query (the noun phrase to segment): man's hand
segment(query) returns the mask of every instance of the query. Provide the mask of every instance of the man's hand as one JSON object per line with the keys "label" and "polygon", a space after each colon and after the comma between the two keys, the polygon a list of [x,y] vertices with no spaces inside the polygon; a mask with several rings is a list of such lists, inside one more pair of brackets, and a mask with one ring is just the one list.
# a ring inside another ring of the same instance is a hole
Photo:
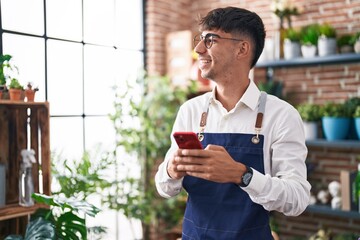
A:
{"label": "man's hand", "polygon": [[167,170],[171,178],[179,179],[184,176],[188,175],[212,181],[220,183],[234,183],[239,184],[242,175],[246,170],[245,165],[237,162],[230,156],[224,147],[216,145],[208,145],[205,150],[185,149],[180,149],[175,152],[173,158],[169,161]]}

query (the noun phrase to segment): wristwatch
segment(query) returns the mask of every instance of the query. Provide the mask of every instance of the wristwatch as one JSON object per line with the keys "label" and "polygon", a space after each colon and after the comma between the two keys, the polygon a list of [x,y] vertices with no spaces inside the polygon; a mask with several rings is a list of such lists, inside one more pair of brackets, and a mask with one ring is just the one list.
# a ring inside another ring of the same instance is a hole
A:
{"label": "wristwatch", "polygon": [[253,175],[253,171],[250,167],[246,166],[246,170],[244,174],[242,175],[240,184],[238,185],[241,187],[247,187],[249,184],[251,180]]}

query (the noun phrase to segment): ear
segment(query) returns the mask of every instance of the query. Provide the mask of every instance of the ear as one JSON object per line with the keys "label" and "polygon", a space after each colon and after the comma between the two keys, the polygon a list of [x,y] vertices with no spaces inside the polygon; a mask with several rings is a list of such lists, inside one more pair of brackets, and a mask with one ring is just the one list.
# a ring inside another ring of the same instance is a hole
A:
{"label": "ear", "polygon": [[238,54],[236,55],[240,58],[241,58],[245,57],[250,56],[251,51],[250,50],[250,43],[247,41],[243,41],[239,43]]}

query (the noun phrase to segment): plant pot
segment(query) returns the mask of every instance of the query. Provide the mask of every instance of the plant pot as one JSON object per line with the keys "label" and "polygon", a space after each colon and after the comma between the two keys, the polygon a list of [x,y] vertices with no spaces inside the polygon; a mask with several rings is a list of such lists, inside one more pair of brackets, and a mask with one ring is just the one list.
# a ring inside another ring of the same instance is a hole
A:
{"label": "plant pot", "polygon": [[313,45],[302,45],[301,48],[301,52],[303,57],[306,58],[311,58],[316,56],[317,50],[317,46]]}
{"label": "plant pot", "polygon": [[348,135],[349,130],[350,126],[350,119],[352,118],[340,117],[323,117],[322,120],[322,125],[326,140],[332,141],[337,140],[341,140],[345,139]]}
{"label": "plant pot", "polygon": [[301,52],[300,43],[298,42],[294,42],[287,39],[285,39],[284,42],[284,58],[288,60],[288,59],[292,59],[297,58],[301,56]]}
{"label": "plant pot", "polygon": [[28,89],[26,90],[25,91],[25,97],[27,102],[34,102],[35,95],[36,91]]}
{"label": "plant pot", "polygon": [[318,40],[318,52],[319,56],[326,56],[336,54],[336,50],[337,46],[336,40],[337,39],[333,38],[320,37]]}
{"label": "plant pot", "polygon": [[314,140],[318,138],[318,123],[316,122],[312,122],[304,121],[303,124],[304,125],[305,137],[306,140]]}
{"label": "plant pot", "polygon": [[9,89],[10,100],[16,101],[20,101],[22,98],[22,94],[23,90],[19,89]]}
{"label": "plant pot", "polygon": [[360,39],[356,41],[354,45],[354,50],[356,53],[360,53]]}
{"label": "plant pot", "polygon": [[340,46],[340,50],[339,48],[340,53],[350,53],[354,52],[353,46],[349,45],[345,45],[341,47]]}

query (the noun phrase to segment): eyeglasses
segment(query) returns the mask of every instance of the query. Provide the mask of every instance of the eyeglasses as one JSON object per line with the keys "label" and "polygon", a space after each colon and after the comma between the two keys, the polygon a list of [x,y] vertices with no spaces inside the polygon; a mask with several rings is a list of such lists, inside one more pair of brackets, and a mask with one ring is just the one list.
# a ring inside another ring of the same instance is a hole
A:
{"label": "eyeglasses", "polygon": [[204,36],[200,34],[195,36],[193,40],[193,44],[195,48],[199,43],[199,42],[204,41],[205,47],[208,49],[210,49],[212,46],[214,42],[214,38],[229,40],[236,41],[245,41],[241,39],[229,38],[222,37],[216,34],[210,33],[209,33]]}

